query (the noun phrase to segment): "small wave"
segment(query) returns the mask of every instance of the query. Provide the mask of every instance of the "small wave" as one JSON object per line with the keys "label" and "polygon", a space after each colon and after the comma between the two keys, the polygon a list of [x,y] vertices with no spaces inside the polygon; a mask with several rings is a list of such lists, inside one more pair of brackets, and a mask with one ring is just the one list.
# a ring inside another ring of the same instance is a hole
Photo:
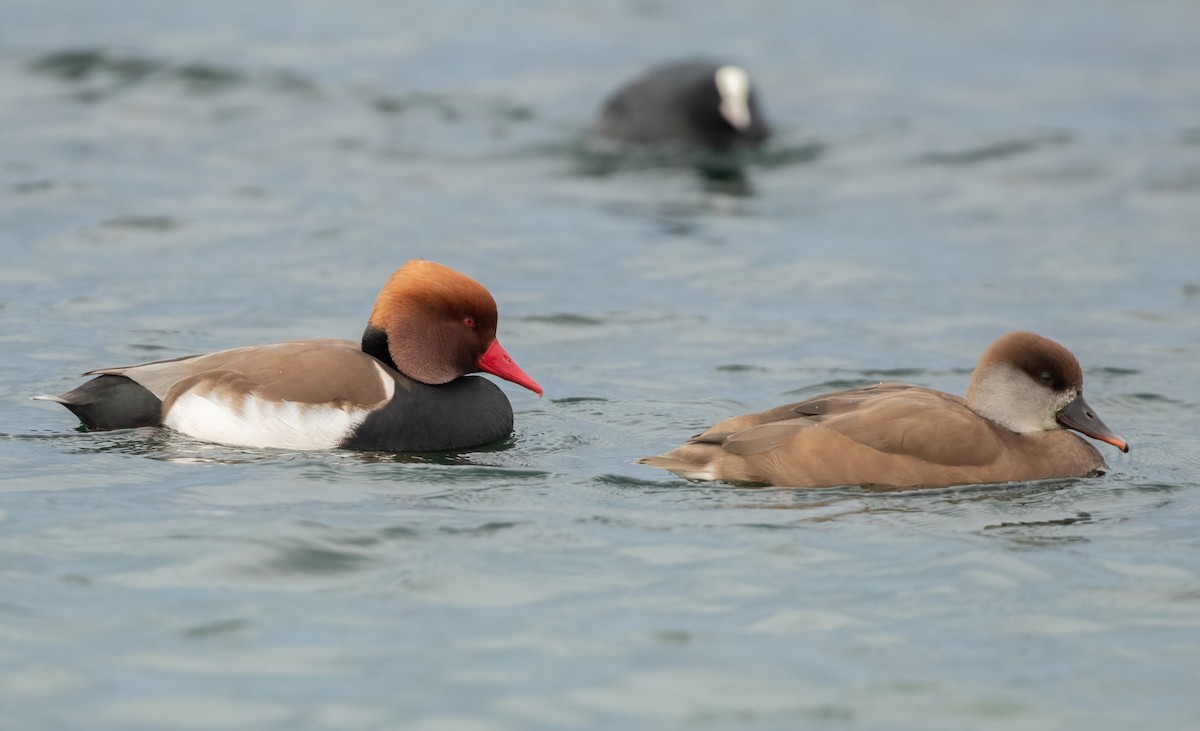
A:
{"label": "small wave", "polygon": [[197,639],[215,637],[222,637],[237,634],[250,627],[250,623],[245,619],[226,619],[192,626],[179,631],[184,638]]}
{"label": "small wave", "polygon": [[462,527],[458,526],[441,526],[437,529],[439,533],[458,536],[488,536],[522,526],[527,524],[519,521],[491,521],[475,526]]}
{"label": "small wave", "polygon": [[100,225],[106,228],[120,228],[156,232],[164,232],[179,228],[181,224],[178,220],[172,217],[159,215],[121,215],[103,221]]}
{"label": "small wave", "polygon": [[788,396],[811,396],[829,392],[861,388],[878,384],[879,378],[836,378],[782,392]]}
{"label": "small wave", "polygon": [[610,399],[601,397],[580,396],[576,397],[568,397],[551,399],[551,403],[562,405],[569,405],[581,403],[608,403]]}
{"label": "small wave", "polygon": [[1079,512],[1071,516],[1056,518],[1048,518],[1036,520],[1018,521],[1008,521],[984,526],[982,530],[986,531],[993,530],[999,530],[1020,529],[1034,527],[1042,527],[1069,526],[1077,524],[1092,523],[1093,519],[1091,514],[1086,512]]}
{"label": "small wave", "polygon": [[620,474],[608,473],[594,476],[593,481],[606,486],[646,488],[660,488],[667,487],[676,488],[690,486],[697,484],[670,477],[662,480],[642,479]]}
{"label": "small wave", "polygon": [[189,93],[206,94],[223,92],[248,84],[258,84],[273,90],[287,92],[310,92],[315,90],[315,84],[293,71],[279,70],[253,74],[231,67],[201,62],[176,62],[136,55],[118,53],[99,48],[78,48],[58,51],[39,56],[28,64],[30,72],[82,87],[76,96],[82,101],[96,101],[143,83],[157,81],[179,84]]}
{"label": "small wave", "polygon": [[275,542],[272,546],[275,554],[264,561],[258,566],[248,569],[249,573],[274,575],[287,574],[322,575],[337,574],[360,570],[377,561],[375,557],[370,556],[358,551],[349,550],[296,539],[292,539],[285,542]]}
{"label": "small wave", "polygon": [[106,76],[125,83],[133,83],[159,71],[165,66],[164,62],[136,56],[117,56],[100,49],[75,49],[52,52],[36,59],[29,65],[32,71],[54,77],[64,81],[75,82],[87,81],[98,76]]}
{"label": "small wave", "polygon": [[898,381],[914,383],[918,385],[935,378],[964,376],[972,374],[972,369],[955,368],[951,369],[901,368],[867,369],[856,369],[834,368],[830,372],[856,374],[843,378],[835,378],[790,390],[783,393],[790,396],[813,396],[834,391],[861,388],[878,385],[882,382]]}
{"label": "small wave", "polygon": [[1123,409],[1135,412],[1178,412],[1181,408],[1188,410],[1195,408],[1195,404],[1185,400],[1151,392],[1132,393],[1097,396],[1094,402],[1103,404],[1106,409]]}
{"label": "small wave", "polygon": [[40,193],[52,190],[62,184],[58,182],[50,180],[30,180],[28,181],[21,181],[11,184],[10,189],[13,194],[24,195]]}
{"label": "small wave", "polygon": [[1050,146],[1066,144],[1073,137],[1067,132],[1053,132],[1045,134],[1020,138],[1002,140],[954,151],[931,151],[920,155],[917,159],[918,163],[949,166],[978,164],[1021,155]]}
{"label": "small wave", "polygon": [[1137,369],[1118,367],[1113,367],[1103,367],[1089,368],[1088,371],[1107,375],[1125,376],[1141,374],[1141,371]]}
{"label": "small wave", "polygon": [[931,375],[931,371],[919,368],[893,368],[891,369],[866,369],[859,371],[864,377],[888,379],[888,380],[908,378],[916,378]]}
{"label": "small wave", "polygon": [[411,113],[432,113],[444,122],[458,122],[468,119],[482,117],[500,121],[521,122],[532,120],[536,115],[533,107],[500,97],[484,97],[425,92],[415,92],[401,96],[367,94],[366,102],[370,108],[385,116],[396,116]]}
{"label": "small wave", "polygon": [[1151,193],[1192,195],[1200,190],[1200,169],[1194,167],[1186,168],[1153,174],[1145,185],[1145,190]]}
{"label": "small wave", "polygon": [[555,313],[546,315],[532,315],[519,318],[523,321],[560,325],[583,326],[597,326],[606,324],[606,320],[600,318],[574,313]]}

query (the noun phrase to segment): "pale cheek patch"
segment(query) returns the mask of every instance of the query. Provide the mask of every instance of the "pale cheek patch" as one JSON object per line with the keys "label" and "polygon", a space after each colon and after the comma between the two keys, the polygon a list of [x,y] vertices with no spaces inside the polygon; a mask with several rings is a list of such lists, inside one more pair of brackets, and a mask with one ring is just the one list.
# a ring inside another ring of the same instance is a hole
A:
{"label": "pale cheek patch", "polygon": [[364,409],[344,409],[321,404],[267,401],[248,395],[241,398],[238,404],[217,398],[211,398],[188,392],[180,396],[170,408],[163,422],[167,427],[204,441],[247,447],[305,450],[336,448],[370,413]]}
{"label": "pale cheek patch", "polygon": [[742,69],[734,66],[723,66],[716,71],[715,81],[721,101],[719,109],[723,117],[737,130],[743,131],[749,128],[752,120],[749,105],[750,82],[748,74]]}
{"label": "pale cheek patch", "polygon": [[996,364],[989,367],[981,387],[972,406],[979,414],[1017,433],[1029,433],[1059,429],[1055,416],[1058,410],[1073,398],[1073,394],[1057,394],[1046,387],[1034,381],[1023,372],[1002,364]]}

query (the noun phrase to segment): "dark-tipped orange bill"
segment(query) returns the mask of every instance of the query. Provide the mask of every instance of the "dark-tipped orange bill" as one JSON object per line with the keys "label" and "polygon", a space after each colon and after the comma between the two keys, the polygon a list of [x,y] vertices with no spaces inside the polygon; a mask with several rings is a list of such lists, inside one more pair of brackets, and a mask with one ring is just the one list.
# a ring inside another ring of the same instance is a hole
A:
{"label": "dark-tipped orange bill", "polygon": [[1123,452],[1128,452],[1130,448],[1126,440],[1112,432],[1096,414],[1084,399],[1080,394],[1057,413],[1057,421],[1066,428],[1072,429],[1095,439],[1106,442],[1115,446]]}

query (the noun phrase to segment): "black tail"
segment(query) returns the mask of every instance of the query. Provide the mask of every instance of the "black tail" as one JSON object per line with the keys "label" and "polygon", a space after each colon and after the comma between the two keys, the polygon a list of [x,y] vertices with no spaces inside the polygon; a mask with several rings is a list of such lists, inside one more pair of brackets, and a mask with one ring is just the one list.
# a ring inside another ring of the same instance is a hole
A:
{"label": "black tail", "polygon": [[147,389],[125,376],[101,375],[60,396],[39,398],[55,401],[62,404],[71,411],[90,429],[104,430],[150,426],[160,426],[162,422],[162,401]]}

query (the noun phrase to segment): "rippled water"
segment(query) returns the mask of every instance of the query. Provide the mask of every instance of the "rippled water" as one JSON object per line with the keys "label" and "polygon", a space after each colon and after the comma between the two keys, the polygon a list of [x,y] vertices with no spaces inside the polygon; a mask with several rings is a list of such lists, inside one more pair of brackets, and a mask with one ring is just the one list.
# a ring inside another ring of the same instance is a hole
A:
{"label": "rippled water", "polygon": [[[16,729],[491,729],[572,728],[1118,729],[1200,727],[1200,515],[1197,363],[1200,359],[1200,11],[1194,3],[679,3],[577,4],[55,3],[14,0],[0,10],[0,466],[0,708]],[[501,304],[503,343],[548,392],[542,401],[505,383],[517,413],[517,434],[495,451],[428,457],[239,450],[152,430],[81,434],[65,410],[27,397],[70,389],[86,369],[300,336],[356,337],[386,274],[412,256],[432,257],[484,280]],[[976,357],[1000,332],[1030,328],[1068,344],[1083,362],[1089,401],[1134,448],[1128,456],[1103,446],[1113,471],[1101,479],[916,492],[754,490],[686,483],[632,461],[673,446],[716,419],[830,389],[900,378],[962,393]],[[617,81],[654,61],[700,52],[740,59],[758,77],[777,138],[742,161],[619,156],[587,136],[592,112]]]}

